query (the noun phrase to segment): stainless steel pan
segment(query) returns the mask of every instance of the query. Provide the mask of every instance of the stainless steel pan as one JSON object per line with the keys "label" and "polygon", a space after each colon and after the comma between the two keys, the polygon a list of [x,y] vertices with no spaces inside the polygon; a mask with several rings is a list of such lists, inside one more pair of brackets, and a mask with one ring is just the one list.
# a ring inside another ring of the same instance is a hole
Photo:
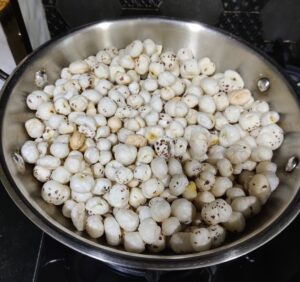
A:
{"label": "stainless steel pan", "polygon": [[[17,205],[30,220],[51,236],[66,245],[91,257],[110,263],[129,267],[151,269],[173,270],[194,268],[212,265],[233,259],[257,248],[271,239],[287,226],[298,214],[300,206],[300,194],[298,190],[300,183],[299,167],[290,166],[290,172],[285,171],[286,164],[291,157],[300,157],[300,122],[299,105],[293,89],[278,68],[261,54],[229,35],[216,30],[202,24],[157,18],[140,18],[118,21],[102,22],[83,27],[57,40],[50,42],[38,49],[24,60],[11,75],[1,93],[0,104],[1,109],[0,113],[1,141],[0,151],[1,167],[1,179],[8,192]],[[197,57],[209,56],[215,61],[218,70],[235,69],[242,75],[248,88],[253,92],[256,98],[268,101],[273,109],[279,112],[281,116],[280,124],[285,132],[285,140],[281,148],[275,154],[274,160],[278,165],[278,171],[281,182],[279,187],[272,195],[260,214],[248,222],[245,232],[228,240],[226,244],[218,248],[196,254],[176,255],[172,253],[152,254],[137,254],[129,253],[120,248],[114,248],[107,245],[103,239],[98,241],[90,239],[86,234],[75,231],[70,221],[62,216],[60,207],[49,205],[42,200],[40,196],[41,185],[32,177],[32,167],[28,166],[25,173],[19,173],[12,158],[12,154],[20,148],[24,141],[28,138],[24,129],[24,121],[34,115],[26,108],[25,101],[26,95],[36,88],[33,84],[35,73],[42,69],[46,70],[49,81],[53,82],[58,76],[60,69],[76,59],[83,58],[95,53],[100,49],[109,45],[123,47],[136,38],[142,39],[151,38],[160,43],[167,49],[175,50],[181,47],[190,47]],[[260,92],[257,87],[257,83],[260,78],[267,78],[271,86],[267,92]]]}

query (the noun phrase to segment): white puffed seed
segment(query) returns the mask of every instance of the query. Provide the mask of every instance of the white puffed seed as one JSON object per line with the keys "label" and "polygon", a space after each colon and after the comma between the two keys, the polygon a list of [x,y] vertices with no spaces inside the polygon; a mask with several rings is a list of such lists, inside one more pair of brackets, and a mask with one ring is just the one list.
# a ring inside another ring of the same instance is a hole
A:
{"label": "white puffed seed", "polygon": [[104,51],[105,50],[101,50],[96,54],[96,58],[98,62],[102,63],[107,64],[107,65],[111,63],[111,57],[108,52]]}
{"label": "white puffed seed", "polygon": [[77,151],[74,151],[70,152],[69,156],[65,159],[64,166],[70,173],[76,173],[80,171],[82,166],[83,157],[81,153]]}
{"label": "white puffed seed", "polygon": [[115,181],[115,173],[118,168],[122,167],[122,164],[119,162],[115,160],[113,160],[109,161],[105,166],[105,170],[104,171],[106,178],[111,179],[109,180]]}
{"label": "white puffed seed", "polygon": [[141,186],[142,192],[144,196],[148,199],[158,196],[163,192],[164,188],[164,186],[161,181],[155,178],[150,178],[150,179],[142,183]]}
{"label": "white puffed seed", "polygon": [[215,175],[209,171],[202,171],[199,175],[195,180],[195,183],[198,189],[198,190],[203,191],[208,191],[212,189],[215,183]]}
{"label": "white puffed seed", "polygon": [[233,199],[236,199],[234,198],[245,196],[245,191],[241,188],[237,187],[233,187],[226,190],[226,201],[229,203],[231,203]]}
{"label": "white puffed seed", "polygon": [[277,165],[275,163],[268,161],[263,161],[259,163],[256,167],[256,173],[271,172],[275,173],[277,170]]}
{"label": "white puffed seed", "polygon": [[166,69],[167,70],[172,70],[177,66],[178,66],[177,58],[175,53],[171,51],[167,51],[163,53],[162,53],[160,57],[160,60],[163,62]]}
{"label": "white puffed seed", "polygon": [[228,147],[233,144],[241,138],[240,133],[236,127],[228,124],[223,126],[220,132],[219,139],[220,144],[224,147]]}
{"label": "white puffed seed", "polygon": [[199,70],[198,62],[194,59],[190,59],[183,61],[181,66],[180,67],[180,73],[183,78],[187,78],[190,79],[196,76],[200,73],[200,68]]}
{"label": "white puffed seed", "polygon": [[208,191],[202,191],[198,192],[196,197],[194,201],[195,204],[198,209],[201,210],[204,205],[208,203],[213,202],[215,199],[214,195],[210,192]]}
{"label": "white puffed seed", "polygon": [[43,184],[41,195],[44,200],[48,203],[50,203],[56,205],[60,205],[64,203],[69,198],[70,194],[70,189],[69,187],[58,182],[54,180],[50,180]]}
{"label": "white puffed seed", "polygon": [[[204,92],[209,95],[212,96],[218,93],[219,92],[219,88],[218,81],[216,79],[209,77],[205,77],[207,78],[203,78],[200,82],[200,85]],[[229,102],[228,103],[229,105]]]}
{"label": "white puffed seed", "polygon": [[214,116],[206,113],[199,112],[197,115],[197,120],[198,124],[202,126],[207,129],[211,129],[213,128],[215,124],[215,120]]}
{"label": "white puffed seed", "polygon": [[104,233],[104,227],[101,216],[97,215],[90,215],[92,216],[88,216],[86,220],[86,226],[85,228],[87,233],[93,238],[100,238]]}
{"label": "white puffed seed", "polygon": [[51,144],[50,149],[50,153],[55,157],[62,159],[66,158],[69,154],[69,147],[67,143],[55,142]]}
{"label": "white puffed seed", "polygon": [[138,228],[139,233],[145,243],[150,244],[151,244],[155,243],[158,239],[161,233],[161,229],[157,224],[152,218],[147,218],[143,220],[142,220]]}
{"label": "white puffed seed", "polygon": [[230,161],[229,160],[225,158],[226,159],[221,159],[217,161],[217,167],[219,172],[221,176],[228,177],[232,175],[233,171],[232,165]]}
{"label": "white puffed seed", "polygon": [[170,158],[168,161],[168,174],[172,176],[176,174],[183,174],[183,170],[182,165],[178,160],[174,158]]}
{"label": "white puffed seed", "polygon": [[63,184],[67,184],[70,180],[71,177],[71,173],[64,167],[62,166],[60,166],[58,167],[52,171],[51,175],[51,179],[52,179],[56,181]]}
{"label": "white puffed seed", "polygon": [[75,111],[81,112],[85,111],[88,105],[88,100],[84,97],[80,95],[76,95],[71,98],[69,102],[70,103],[70,107]]}
{"label": "white puffed seed", "polygon": [[70,187],[72,190],[72,191],[80,193],[86,193],[90,192],[95,184],[95,181],[93,177],[92,176],[81,173],[75,173],[70,179]]}
{"label": "white puffed seed", "polygon": [[151,216],[156,222],[161,222],[166,219],[170,217],[171,211],[171,207],[169,203],[164,199],[160,197],[156,197],[158,198],[152,198],[149,203],[150,208]]}
{"label": "white puffed seed", "polygon": [[203,58],[198,62],[200,70],[200,73],[204,75],[210,75],[214,74],[214,73],[216,69],[215,63],[210,60],[210,58],[206,57],[204,58]]}
{"label": "white puffed seed", "polygon": [[144,54],[141,54],[136,60],[135,70],[138,74],[143,75],[147,73],[149,69],[150,60],[148,56]]}
{"label": "white puffed seed", "polygon": [[78,203],[72,208],[71,213],[71,219],[73,224],[78,231],[85,231],[86,221],[87,216],[85,211],[85,207],[84,203]]}
{"label": "white puffed seed", "polygon": [[95,197],[88,199],[85,204],[85,207],[89,215],[102,215],[106,214],[109,210],[109,206],[108,204],[103,198],[99,197]]}
{"label": "white puffed seed", "polygon": [[133,174],[131,170],[129,168],[125,167],[120,167],[120,168],[116,170],[115,177],[115,181],[120,184],[126,184],[130,182],[133,178]]}
{"label": "white puffed seed", "polygon": [[246,130],[247,131],[251,131],[259,127],[260,125],[260,115],[256,113],[250,112],[243,112],[240,117],[239,119],[239,123],[242,129]]}
{"label": "white puffed seed", "polygon": [[55,110],[54,105],[52,102],[45,102],[41,104],[40,104],[37,109],[36,113],[36,117],[45,121],[49,120],[50,117],[55,114]]}
{"label": "white puffed seed", "polygon": [[102,97],[104,98],[101,98],[98,104],[98,112],[104,116],[105,117],[110,117],[114,115],[117,109],[117,105],[116,104],[111,98],[107,97]]}
{"label": "white puffed seed", "polygon": [[261,125],[264,126],[268,126],[266,125],[277,123],[279,121],[280,117],[278,113],[273,111],[268,112],[264,113],[261,117]]}
{"label": "white puffed seed", "polygon": [[241,232],[244,230],[246,223],[245,224],[245,219],[242,213],[240,212],[233,211],[227,222],[223,223],[223,225],[228,231],[233,232]]}
{"label": "white puffed seed", "polygon": [[146,41],[145,39],[143,43],[144,51],[148,56],[154,55],[153,54],[156,52],[158,52],[158,45],[157,47],[154,41],[150,39],[146,39]]}
{"label": "white puffed seed", "polygon": [[121,233],[121,229],[118,223],[113,216],[109,216],[104,219],[104,230],[106,238],[108,244],[112,246],[118,246],[121,242],[122,237]]}
{"label": "white puffed seed", "polygon": [[187,177],[193,177],[198,175],[201,171],[201,163],[199,161],[195,160],[189,160],[184,163],[184,171]]}
{"label": "white puffed seed", "polygon": [[232,212],[232,208],[231,207],[225,200],[221,199],[218,199],[214,201],[204,205],[201,212],[202,217],[205,222],[209,225],[214,225],[220,223],[226,222],[229,218]]}
{"label": "white puffed seed", "polygon": [[131,69],[131,70],[135,68],[135,63],[133,58],[129,55],[123,55],[125,56],[121,56],[119,60],[120,66],[121,66],[126,69]]}
{"label": "white puffed seed", "polygon": [[225,110],[224,112],[224,116],[225,116],[229,123],[235,123],[239,121],[240,116],[242,109],[238,106],[233,105],[229,105]]}
{"label": "white puffed seed", "polygon": [[[48,121],[47,125],[51,128],[55,130],[57,130],[59,128],[61,123],[66,122],[67,122],[67,121],[66,117],[62,115],[55,114],[51,116]],[[59,135],[58,137],[60,137]]]}
{"label": "white puffed seed", "polygon": [[183,198],[181,198],[173,201],[171,206],[172,214],[173,216],[177,217],[180,222],[186,224],[188,224],[192,222],[194,215],[195,217],[196,210],[195,206],[189,201]]}
{"label": "white puffed seed", "polygon": [[137,161],[143,163],[151,163],[152,160],[154,156],[154,152],[152,148],[149,146],[144,146],[146,147],[141,147],[138,151],[137,157]]}
{"label": "white puffed seed", "polygon": [[39,152],[37,146],[37,145],[34,141],[30,141],[30,140],[24,143],[21,148],[21,154],[25,162],[32,164],[36,163],[39,157]]}
{"label": "white puffed seed", "polygon": [[71,113],[71,108],[68,101],[64,98],[59,98],[57,99],[56,99],[54,103],[54,107],[56,112],[63,115],[67,115]]}
{"label": "white puffed seed", "polygon": [[144,219],[148,218],[151,218],[151,214],[150,209],[148,206],[139,206],[137,209],[137,210],[140,220],[141,223]]}
{"label": "white puffed seed", "polygon": [[26,103],[29,109],[33,110],[37,110],[39,106],[43,103],[48,101],[49,100],[49,96],[43,91],[37,90],[29,94],[26,99]]}
{"label": "white puffed seed", "polygon": [[133,173],[134,173],[133,177],[139,181],[145,182],[146,181],[151,178],[152,172],[150,166],[145,164],[140,164],[136,166]]}
{"label": "white puffed seed", "polygon": [[167,163],[165,159],[161,157],[156,157],[158,158],[154,158],[151,162],[151,170],[154,176],[159,179],[162,179],[167,176],[168,172],[168,167]]}
{"label": "white puffed seed", "polygon": [[143,194],[141,189],[136,187],[134,187],[130,190],[129,203],[129,204],[135,208],[136,208],[144,204],[145,204],[146,200],[145,196]]}
{"label": "white puffed seed", "polygon": [[84,154],[84,158],[86,162],[90,164],[94,164],[98,162],[100,157],[100,154],[98,149],[94,147],[89,147],[85,150]]}
{"label": "white puffed seed", "polygon": [[142,53],[143,49],[143,44],[140,40],[136,40],[131,43],[131,44],[126,47],[126,49],[128,53],[131,57],[137,57]]}
{"label": "white puffed seed", "polygon": [[216,105],[214,101],[213,97],[206,95],[205,95],[199,98],[199,110],[206,113],[213,114],[216,110]]}
{"label": "white puffed seed", "polygon": [[206,228],[196,228],[191,232],[191,236],[190,238],[193,249],[198,252],[210,249],[212,242],[211,235],[208,229]]}
{"label": "white puffed seed", "polygon": [[246,143],[242,142],[237,142],[229,147],[225,152],[225,154],[227,158],[233,164],[239,164],[244,162],[249,158],[251,154],[251,150],[249,146]]}
{"label": "white puffed seed", "polygon": [[251,155],[251,159],[256,162],[269,161],[271,160],[273,156],[273,152],[271,148],[264,146],[258,146],[252,150]]}
{"label": "white puffed seed", "polygon": [[50,179],[51,171],[51,170],[38,165],[36,166],[35,166],[33,170],[33,174],[36,179],[41,182],[45,182],[49,180]]}
{"label": "white puffed seed", "polygon": [[194,249],[191,243],[191,233],[189,232],[177,232],[172,235],[169,243],[172,250],[176,253],[189,253],[194,251]]}
{"label": "white puffed seed", "polygon": [[118,131],[117,136],[117,137],[120,142],[124,142],[124,144],[129,136],[134,134],[134,132],[129,130],[125,128],[122,128]]}
{"label": "white puffed seed", "polygon": [[63,215],[68,218],[71,218],[71,212],[74,206],[78,204],[74,201],[70,199],[65,202],[64,203],[62,210]]}
{"label": "white puffed seed", "polygon": [[220,197],[224,195],[228,189],[232,187],[232,181],[227,177],[216,177],[216,178],[215,182],[211,191],[215,197]]}
{"label": "white puffed seed", "polygon": [[186,187],[189,183],[188,178],[183,174],[176,174],[172,176],[169,186],[170,191],[173,195],[178,196],[185,192]]}
{"label": "white puffed seed", "polygon": [[213,247],[217,247],[221,245],[225,240],[226,236],[226,231],[222,226],[217,224],[218,225],[212,225],[208,227],[208,230],[210,234],[211,242]]}
{"label": "white puffed seed", "polygon": [[194,181],[190,181],[188,185],[185,188],[185,190],[182,195],[185,199],[190,200],[194,200],[197,196],[197,189],[196,185]]}
{"label": "white puffed seed", "polygon": [[114,209],[114,214],[115,218],[119,224],[121,228],[128,232],[132,231],[131,232],[136,230],[139,224],[139,218],[137,214],[133,211],[128,209],[122,208],[116,208],[118,209]]}
{"label": "white puffed seed", "polygon": [[166,71],[159,73],[158,76],[158,84],[162,87],[167,87],[173,85],[176,80],[176,76],[170,72]]}
{"label": "white puffed seed", "polygon": [[151,252],[156,253],[161,252],[165,249],[166,245],[166,240],[165,236],[161,235],[160,235],[157,240],[158,241],[156,241],[148,246],[148,250]]}
{"label": "white puffed seed", "polygon": [[214,115],[215,119],[215,129],[220,131],[223,127],[224,126],[228,124],[229,123],[225,116],[220,112],[218,112]]}
{"label": "white puffed seed", "polygon": [[191,49],[187,48],[182,48],[178,50],[177,55],[178,60],[181,62],[191,59],[193,59],[193,53]]}
{"label": "white puffed seed", "polygon": [[230,104],[235,105],[242,106],[246,104],[251,98],[252,97],[251,92],[247,89],[243,89],[239,90],[235,90],[229,93],[228,96]]}
{"label": "white puffed seed", "polygon": [[217,111],[223,111],[227,109],[229,105],[229,101],[227,95],[225,93],[221,92],[213,96]]}
{"label": "white puffed seed", "polygon": [[245,218],[255,215],[259,213],[261,209],[261,205],[258,199],[254,196],[241,196],[243,197],[238,197],[233,200],[231,204],[232,209],[237,212],[241,212]]}
{"label": "white puffed seed", "polygon": [[278,186],[280,181],[277,175],[273,172],[269,171],[266,171],[261,173],[266,177],[270,187],[271,191],[271,192],[275,191]]}
{"label": "white puffed seed", "polygon": [[120,184],[116,184],[114,185],[113,185],[107,194],[107,199],[109,203],[112,207],[119,208],[121,208],[125,207],[128,203],[129,199],[129,192],[128,188],[124,185]]}
{"label": "white puffed seed", "polygon": [[[98,178],[95,180],[95,184],[92,190],[93,194],[98,195],[102,195],[109,191],[111,189],[112,185],[111,180],[110,180],[106,178]],[[100,176],[105,176],[101,174]]]}
{"label": "white puffed seed", "polygon": [[43,167],[47,168],[51,170],[55,169],[60,166],[61,162],[61,160],[57,157],[49,155],[46,155],[41,157],[37,160],[36,164]]}
{"label": "white puffed seed", "polygon": [[139,253],[143,252],[145,249],[145,244],[139,232],[125,232],[124,237],[124,246],[125,250],[130,252]]}
{"label": "white puffed seed", "polygon": [[251,196],[255,196],[261,203],[261,204],[265,204],[271,193],[271,189],[269,185],[268,180],[264,175],[260,174],[257,174],[250,180],[249,185],[249,193]]}
{"label": "white puffed seed", "polygon": [[268,147],[274,150],[278,149],[281,145],[283,141],[284,136],[283,135],[283,130],[276,124],[272,124],[262,127],[256,139],[257,144],[259,145]]}
{"label": "white puffed seed", "polygon": [[31,138],[38,138],[42,136],[45,126],[39,119],[33,118],[34,119],[30,119],[25,122],[25,127],[28,134]]}
{"label": "white puffed seed", "polygon": [[84,61],[79,60],[74,62],[73,62],[69,65],[69,69],[72,74],[81,74],[87,72],[89,69],[89,65]]}
{"label": "white puffed seed", "polygon": [[162,221],[162,234],[166,236],[170,236],[179,231],[180,231],[181,227],[181,225],[177,217],[168,217]]}
{"label": "white puffed seed", "polygon": [[131,145],[120,144],[113,147],[113,151],[114,153],[115,159],[124,165],[128,165],[132,164],[135,160],[137,156],[137,148]]}

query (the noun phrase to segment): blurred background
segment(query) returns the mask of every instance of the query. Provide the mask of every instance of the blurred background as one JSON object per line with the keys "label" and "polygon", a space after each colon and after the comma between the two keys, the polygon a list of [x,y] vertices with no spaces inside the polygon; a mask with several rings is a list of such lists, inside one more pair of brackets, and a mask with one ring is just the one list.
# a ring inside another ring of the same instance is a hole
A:
{"label": "blurred background", "polygon": [[273,57],[282,64],[300,64],[300,34],[299,30],[300,24],[300,0],[294,0],[171,0],[60,0],[0,0],[0,17],[1,21],[0,34],[1,47],[0,62],[0,69],[11,72],[13,62],[17,63],[34,49],[51,39],[66,33],[70,30],[82,25],[101,20],[144,15],[174,17],[180,19],[200,21],[225,30],[244,39]]}

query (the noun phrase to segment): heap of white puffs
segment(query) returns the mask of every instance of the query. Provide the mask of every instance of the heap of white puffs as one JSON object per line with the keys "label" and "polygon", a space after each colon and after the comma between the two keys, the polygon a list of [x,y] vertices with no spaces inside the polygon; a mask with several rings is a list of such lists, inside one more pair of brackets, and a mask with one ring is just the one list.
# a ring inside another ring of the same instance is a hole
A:
{"label": "heap of white puffs", "polygon": [[162,51],[162,46],[149,39],[142,42],[136,39],[124,49],[109,47],[86,59],[73,62],[61,71],[60,78],[50,85],[29,94],[26,101],[29,108],[35,112],[35,118],[26,121],[25,126],[29,136],[33,139],[25,142],[21,149],[21,154],[26,163],[34,164],[33,173],[35,178],[44,183],[41,190],[42,198],[51,205],[62,205],[63,216],[70,218],[78,231],[85,231],[94,239],[104,235],[108,244],[112,246],[124,245],[125,250],[138,253],[143,252],[146,248],[151,252],[161,252],[168,246],[176,253],[198,252],[218,246],[224,242],[227,232],[241,232],[245,226],[245,219],[258,213],[280,182],[276,174],[276,164],[271,162],[273,152],[283,143],[283,131],[277,124],[280,114],[270,110],[268,103],[254,99],[250,91],[245,88],[243,79],[236,71],[227,70],[223,73],[216,73],[216,66],[208,57],[196,59],[190,49],[182,48],[176,54],[172,51]]}

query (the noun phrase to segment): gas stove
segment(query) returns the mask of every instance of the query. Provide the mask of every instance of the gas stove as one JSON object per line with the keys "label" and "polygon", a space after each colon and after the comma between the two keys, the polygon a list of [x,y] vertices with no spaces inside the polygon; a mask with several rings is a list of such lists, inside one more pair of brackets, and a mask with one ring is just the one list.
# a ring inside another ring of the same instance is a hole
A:
{"label": "gas stove", "polygon": [[[12,202],[1,186],[0,193],[0,281],[68,282],[137,281],[195,281],[220,282],[227,281],[234,282],[263,281],[296,282],[300,281],[300,265],[299,261],[300,241],[298,237],[300,233],[300,217],[298,216],[282,233],[265,245],[243,257],[215,266],[193,270],[168,272],[135,270],[109,265],[76,252],[54,240],[34,226],[17,208]],[[51,38],[62,34],[72,28],[96,20],[118,18],[126,16],[156,15],[201,21],[228,31],[241,37],[273,58],[282,66],[296,88],[300,86],[300,58],[299,45],[300,41],[299,22],[300,2],[295,0],[205,0],[201,1],[191,0],[184,1],[174,0],[114,0],[110,1],[98,0],[91,1],[77,0],[42,0],[45,15]],[[26,51],[30,50],[30,41],[19,8],[13,0],[13,13],[17,18]]]}

